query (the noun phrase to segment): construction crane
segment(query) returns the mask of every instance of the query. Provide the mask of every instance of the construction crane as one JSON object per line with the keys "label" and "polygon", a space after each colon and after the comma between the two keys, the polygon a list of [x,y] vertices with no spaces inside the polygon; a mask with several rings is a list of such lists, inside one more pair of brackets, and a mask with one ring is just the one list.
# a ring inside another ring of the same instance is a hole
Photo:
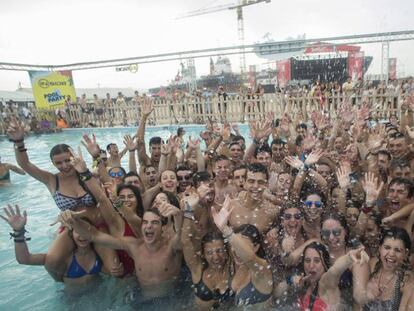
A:
{"label": "construction crane", "polygon": [[272,0],[239,0],[239,2],[235,4],[230,4],[201,9],[189,12],[177,18],[180,19],[185,18],[212,13],[225,10],[236,10],[237,15],[238,31],[238,39],[240,43],[240,54],[239,52],[240,60],[240,67],[241,81],[243,82],[245,79],[246,67],[246,63],[244,43],[244,28],[243,7],[258,4],[264,2],[268,3]]}

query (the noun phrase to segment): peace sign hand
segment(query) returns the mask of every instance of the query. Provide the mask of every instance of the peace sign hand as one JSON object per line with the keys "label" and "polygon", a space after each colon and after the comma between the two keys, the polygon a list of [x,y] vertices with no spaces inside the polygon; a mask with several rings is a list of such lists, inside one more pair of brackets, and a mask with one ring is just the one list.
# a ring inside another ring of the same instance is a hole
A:
{"label": "peace sign hand", "polygon": [[27,214],[24,210],[23,215],[21,215],[20,209],[18,205],[16,203],[15,208],[15,210],[9,203],[6,208],[3,208],[4,211],[7,217],[0,215],[0,217],[6,221],[10,226],[13,230],[18,231],[22,230],[25,226],[27,221]]}
{"label": "peace sign hand", "polygon": [[82,155],[82,153],[79,145],[78,148],[78,154],[77,156],[72,148],[69,148],[71,155],[70,160],[72,165],[78,173],[83,173],[87,171],[87,167]]}

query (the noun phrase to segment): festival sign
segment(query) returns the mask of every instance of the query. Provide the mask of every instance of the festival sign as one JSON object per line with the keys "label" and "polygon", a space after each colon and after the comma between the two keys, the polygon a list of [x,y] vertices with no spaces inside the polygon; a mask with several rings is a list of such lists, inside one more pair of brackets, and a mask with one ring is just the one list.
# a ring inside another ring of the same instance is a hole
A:
{"label": "festival sign", "polygon": [[72,99],[76,99],[76,95],[71,70],[65,70],[63,71],[29,71],[35,102],[38,109],[53,109],[63,107],[65,103],[65,99],[69,94]]}

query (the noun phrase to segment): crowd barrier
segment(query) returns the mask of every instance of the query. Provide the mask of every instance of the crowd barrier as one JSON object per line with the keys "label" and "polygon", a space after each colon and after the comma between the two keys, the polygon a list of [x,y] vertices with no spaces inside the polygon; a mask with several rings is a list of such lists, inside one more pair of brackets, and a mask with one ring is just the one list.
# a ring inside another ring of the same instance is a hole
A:
{"label": "crowd barrier", "polygon": [[[404,99],[403,95],[381,95],[359,96],[354,95],[347,97],[343,95],[337,95],[328,97],[292,96],[277,94],[250,95],[229,95],[225,100],[221,97],[216,96],[208,97],[184,97],[178,100],[161,98],[152,98],[154,110],[149,119],[150,125],[195,124],[205,124],[210,119],[220,122],[226,121],[231,122],[245,122],[263,119],[268,112],[273,112],[276,118],[280,118],[285,112],[294,116],[297,112],[302,112],[306,118],[314,110],[324,111],[332,117],[336,119],[336,114],[340,105],[345,101],[354,106],[367,102],[371,108],[371,115],[373,119],[386,119],[391,115],[399,115],[401,104]],[[91,102],[90,107],[86,112],[77,104],[73,104],[69,107],[61,108],[61,115],[67,120],[69,127],[83,127],[94,126],[98,127],[133,126],[138,124],[141,112],[141,103],[132,100],[126,102],[122,105],[112,104],[103,109],[103,113],[99,115]],[[31,112],[39,121],[45,119],[55,124],[58,117],[57,110],[38,110],[34,107]],[[5,119],[0,121],[4,123]]]}

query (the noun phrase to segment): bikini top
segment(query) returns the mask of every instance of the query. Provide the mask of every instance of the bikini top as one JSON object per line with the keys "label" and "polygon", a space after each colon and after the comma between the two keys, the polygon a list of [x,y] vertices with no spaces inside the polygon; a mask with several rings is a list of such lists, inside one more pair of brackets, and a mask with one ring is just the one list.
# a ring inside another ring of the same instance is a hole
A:
{"label": "bikini top", "polygon": [[193,285],[195,293],[195,294],[200,300],[205,301],[209,301],[214,300],[220,302],[224,302],[229,300],[229,298],[233,297],[234,293],[231,288],[231,276],[229,272],[229,274],[228,285],[226,291],[222,294],[219,289],[215,289],[214,291],[207,287],[203,280],[204,270],[203,272],[200,281],[196,284]]}
{"label": "bikini top", "polygon": [[240,306],[243,305],[251,305],[263,302],[268,300],[272,295],[272,293],[266,294],[264,294],[258,291],[255,287],[251,281],[244,287],[244,288],[240,290],[240,292],[236,294],[235,299],[236,297],[236,305]]}
{"label": "bikini top", "polygon": [[66,276],[68,278],[78,278],[82,277],[86,275],[95,275],[100,273],[102,266],[102,262],[98,255],[96,257],[95,264],[89,272],[86,272],[83,267],[80,266],[76,259],[76,257],[74,253],[72,260],[72,261],[67,271]]}
{"label": "bikini top", "polygon": [[56,204],[61,211],[70,210],[75,210],[80,207],[91,207],[96,205],[95,199],[89,192],[85,187],[85,186],[81,184],[82,188],[84,188],[86,192],[84,196],[78,198],[67,196],[59,192],[59,179],[57,175],[55,175],[56,181],[56,191],[52,196]]}
{"label": "bikini top", "polygon": [[[319,296],[315,297],[311,311],[323,311],[327,310],[328,306]],[[299,304],[300,310],[307,311],[311,309],[309,309],[310,305],[310,294],[306,294],[299,300]]]}

